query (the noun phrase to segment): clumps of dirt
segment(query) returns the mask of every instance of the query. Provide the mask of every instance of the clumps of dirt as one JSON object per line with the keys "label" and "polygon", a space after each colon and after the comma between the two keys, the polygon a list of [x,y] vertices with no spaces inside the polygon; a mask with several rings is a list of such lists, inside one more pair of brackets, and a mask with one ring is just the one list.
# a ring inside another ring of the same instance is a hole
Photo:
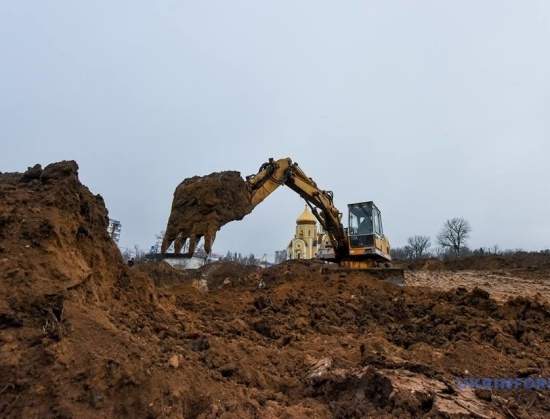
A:
{"label": "clumps of dirt", "polygon": [[238,286],[242,287],[247,286],[253,289],[258,287],[258,283],[262,269],[258,266],[254,265],[246,265],[234,262],[215,262],[207,264],[197,269],[184,270],[175,268],[163,261],[148,261],[136,264],[132,271],[142,272],[152,278],[157,286],[167,287],[169,286],[180,285],[184,282],[193,283],[196,287],[205,291]]}
{"label": "clumps of dirt", "polygon": [[362,367],[348,368],[332,368],[332,358],[324,358],[315,365],[309,377],[312,395],[323,398],[334,407],[333,411],[334,417],[443,417],[483,417],[500,418],[504,417],[499,411],[484,400],[477,398],[473,390],[459,389],[451,382],[441,379],[430,378],[418,373],[405,370],[378,368],[370,365]]}
{"label": "clumps of dirt", "polygon": [[208,341],[204,364],[233,384],[256,388],[261,396],[288,403],[283,412],[290,412],[297,404],[306,405],[319,417],[358,417],[383,415],[390,417],[503,417],[509,414],[518,417],[536,412],[543,416],[548,397],[544,394],[533,396],[526,392],[519,394],[504,393],[478,396],[472,389],[459,389],[454,382],[458,377],[515,377],[525,373],[543,377],[550,372],[549,345],[550,307],[527,299],[512,300],[503,305],[495,303],[485,291],[460,289],[444,292],[400,288],[369,277],[363,273],[339,273],[322,270],[320,263],[292,261],[261,271],[257,287],[249,281],[238,287],[215,289],[202,293],[202,298],[195,300],[188,297],[195,289],[185,284],[171,287],[170,294],[176,295],[176,306],[190,311],[201,319],[202,325],[192,336]]}
{"label": "clumps of dirt", "polygon": [[206,176],[197,176],[186,179],[178,185],[174,193],[171,211],[166,230],[161,251],[165,252],[174,241],[174,253],[179,253],[189,238],[189,248],[187,254],[192,255],[196,245],[202,236],[204,237],[205,249],[209,254],[217,231],[228,222],[241,219],[252,211],[253,207],[251,203],[250,190],[238,171],[225,171],[223,172],[216,172]]}
{"label": "clumps of dirt", "polygon": [[102,199],[79,183],[75,162],[60,162],[45,168],[35,167],[23,174],[0,174],[0,416],[8,418],[31,417],[144,417],[191,418],[314,417],[318,418],[379,416],[407,418],[428,417],[548,417],[550,396],[544,391],[478,391],[460,388],[455,381],[458,377],[550,377],[550,306],[527,298],[517,298],[500,305],[481,289],[437,291],[419,288],[400,288],[361,273],[325,270],[319,262],[289,262],[267,269],[222,262],[182,273],[161,262],[127,267],[107,233],[107,213]]}
{"label": "clumps of dirt", "polygon": [[258,281],[260,276],[261,268],[254,265],[245,265],[234,262],[215,262],[204,266],[197,270],[197,274],[207,282],[208,289],[219,289],[225,287],[246,286],[246,285],[254,287],[258,285]]}
{"label": "clumps of dirt", "polygon": [[140,272],[146,275],[154,281],[155,285],[160,286],[167,286],[180,283],[193,277],[193,271],[176,269],[166,262],[162,261],[146,261],[136,264],[132,269],[133,272]]}

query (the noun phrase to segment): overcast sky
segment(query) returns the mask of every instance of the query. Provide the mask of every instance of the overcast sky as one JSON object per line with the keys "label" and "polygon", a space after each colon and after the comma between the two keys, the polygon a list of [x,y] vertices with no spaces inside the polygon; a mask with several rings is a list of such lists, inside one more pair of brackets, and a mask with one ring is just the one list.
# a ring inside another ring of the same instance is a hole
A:
{"label": "overcast sky", "polygon": [[[493,246],[533,249],[550,248],[550,1],[483,1],[254,1],[0,1],[0,171],[21,171],[34,164],[74,158],[79,164],[81,181],[105,198],[111,216],[123,222],[121,245],[148,248],[166,223],[175,186],[186,177],[232,168],[251,175],[268,157],[292,157],[323,189],[334,190],[336,205],[345,212],[346,203],[374,200],[382,211],[386,231],[393,246],[402,245],[413,233],[435,236],[446,218],[463,215],[473,226],[470,247]],[[303,201],[289,189],[282,187],[245,219],[228,225],[219,232],[214,252],[269,253],[285,247],[293,234],[295,218],[303,210]]]}

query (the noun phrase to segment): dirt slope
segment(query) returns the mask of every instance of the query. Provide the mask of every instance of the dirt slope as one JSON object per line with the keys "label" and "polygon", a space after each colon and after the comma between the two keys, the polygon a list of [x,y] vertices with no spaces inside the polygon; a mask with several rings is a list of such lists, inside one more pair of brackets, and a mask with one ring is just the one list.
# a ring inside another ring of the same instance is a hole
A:
{"label": "dirt slope", "polygon": [[323,273],[318,263],[287,263],[265,270],[232,264],[214,264],[193,272],[176,272],[165,264],[151,264],[126,268],[115,246],[106,235],[107,213],[101,197],[95,196],[78,181],[76,162],[61,162],[44,168],[35,167],[24,174],[0,174],[0,416],[9,418],[32,417],[85,418],[113,417],[166,418],[313,418],[382,416],[391,417],[543,417],[549,414],[550,399],[547,391],[522,391],[476,392],[456,386],[455,377],[482,376],[497,377],[550,376],[550,308],[542,303],[520,297],[500,305],[481,290],[432,291],[422,288],[401,289],[358,274]]}

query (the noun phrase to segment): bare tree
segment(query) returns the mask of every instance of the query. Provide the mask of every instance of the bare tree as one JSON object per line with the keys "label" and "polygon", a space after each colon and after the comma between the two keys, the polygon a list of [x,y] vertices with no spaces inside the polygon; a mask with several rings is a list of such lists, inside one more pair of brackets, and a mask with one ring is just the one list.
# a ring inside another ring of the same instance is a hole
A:
{"label": "bare tree", "polygon": [[446,221],[443,226],[442,229],[437,238],[440,246],[452,252],[455,256],[459,257],[464,249],[465,249],[467,240],[471,231],[471,227],[468,221],[461,217],[457,217]]}
{"label": "bare tree", "polygon": [[131,258],[132,260],[133,255],[132,251],[130,249],[126,248],[124,248],[121,254],[124,262],[127,263]]}
{"label": "bare tree", "polygon": [[162,230],[156,235],[155,236],[155,241],[153,245],[152,247],[151,245],[151,253],[160,253],[161,245],[166,231]]}
{"label": "bare tree", "polygon": [[390,254],[393,260],[408,260],[412,259],[412,250],[409,246],[405,246],[403,247],[392,247],[390,251]]}
{"label": "bare tree", "polygon": [[413,259],[419,259],[423,257],[427,254],[428,250],[431,246],[431,241],[429,236],[416,235],[408,238],[408,245],[405,247],[409,249],[410,257]]}
{"label": "bare tree", "polygon": [[136,244],[135,246],[134,244],[133,258],[136,262],[141,261],[145,258],[146,253]]}

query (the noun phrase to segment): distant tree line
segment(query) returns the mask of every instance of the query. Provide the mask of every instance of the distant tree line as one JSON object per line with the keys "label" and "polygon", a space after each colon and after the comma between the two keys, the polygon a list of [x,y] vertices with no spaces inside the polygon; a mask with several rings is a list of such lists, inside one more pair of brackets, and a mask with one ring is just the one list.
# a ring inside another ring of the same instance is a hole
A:
{"label": "distant tree line", "polygon": [[125,263],[126,262],[140,262],[144,260],[146,256],[146,252],[141,249],[138,245],[134,245],[134,249],[128,248],[123,248],[121,252],[122,257]]}
{"label": "distant tree line", "polygon": [[403,260],[416,260],[428,257],[438,256],[439,257],[458,257],[472,253],[467,244],[472,229],[470,223],[462,217],[457,217],[446,220],[436,238],[436,242],[440,246],[432,250],[432,244],[430,236],[416,235],[409,237],[405,246],[392,249],[391,254],[392,258]]}
{"label": "distant tree line", "polygon": [[[520,249],[508,250],[501,250],[497,244],[491,247],[481,247],[477,249],[469,249],[468,242],[472,229],[470,223],[462,217],[455,217],[445,221],[439,233],[436,238],[437,247],[432,247],[431,237],[422,235],[416,235],[409,237],[405,246],[395,248],[391,249],[391,255],[394,260],[418,260],[423,258],[434,257],[445,259],[476,255],[478,256],[491,255],[501,255],[506,256],[513,255],[525,252]],[[550,249],[535,253],[550,254]]]}
{"label": "distant tree line", "polygon": [[429,236],[416,235],[408,238],[405,246],[392,249],[392,258],[404,260],[417,260],[422,258],[435,256],[454,257],[458,257],[462,256],[469,251],[467,245],[472,229],[469,222],[461,217],[456,217],[445,221],[436,239],[439,247],[432,251],[432,242]]}
{"label": "distant tree line", "polygon": [[247,256],[240,253],[228,251],[226,255],[220,260],[234,262],[246,265],[259,265],[261,262],[261,260],[255,257],[256,256],[252,253]]}
{"label": "distant tree line", "polygon": [[[160,253],[161,246],[164,236],[165,231],[160,231],[155,237],[155,242],[149,247],[149,252],[145,252],[136,245],[132,248],[126,248],[122,250],[122,255],[125,262],[131,261],[136,263],[148,258],[152,254],[156,254]],[[247,265],[261,265],[263,261],[252,253],[248,255],[242,255],[241,253],[228,251],[226,255],[220,258],[221,261],[229,261]],[[204,248],[204,244],[202,242],[197,245],[194,253],[194,257],[203,258],[207,258],[208,256]],[[188,250],[188,243],[185,243],[180,252],[185,254]],[[173,252],[173,243],[167,250],[168,253]]]}

